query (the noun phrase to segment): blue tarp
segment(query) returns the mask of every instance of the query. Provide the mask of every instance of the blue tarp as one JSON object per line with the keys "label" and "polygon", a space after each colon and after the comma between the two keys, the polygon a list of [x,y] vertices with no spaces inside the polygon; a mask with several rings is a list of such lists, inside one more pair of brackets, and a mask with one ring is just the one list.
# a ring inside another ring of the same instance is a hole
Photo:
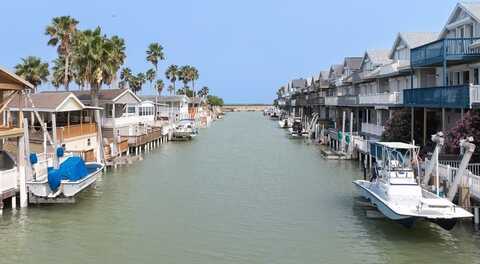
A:
{"label": "blue tarp", "polygon": [[55,192],[60,185],[61,181],[62,180],[77,181],[87,176],[88,175],[88,171],[83,160],[79,157],[68,157],[65,161],[61,163],[59,169],[55,169],[51,167],[48,168],[48,180],[50,187]]}

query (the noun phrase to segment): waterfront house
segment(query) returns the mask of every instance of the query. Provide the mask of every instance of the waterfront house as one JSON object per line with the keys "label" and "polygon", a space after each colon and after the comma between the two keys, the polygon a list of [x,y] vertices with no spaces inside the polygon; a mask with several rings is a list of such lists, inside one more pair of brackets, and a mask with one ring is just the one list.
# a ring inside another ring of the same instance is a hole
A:
{"label": "waterfront house", "polygon": [[47,137],[44,133],[40,122],[33,111],[36,111],[46,126],[47,130],[55,145],[63,146],[66,151],[78,153],[87,161],[95,161],[99,160],[100,146],[99,141],[102,137],[98,135],[97,123],[94,119],[94,112],[102,109],[98,107],[86,106],[71,92],[43,92],[30,95],[30,100],[20,100],[17,95],[8,105],[8,119],[15,123],[18,123],[19,111],[23,111],[25,117],[29,122],[29,139],[32,152],[42,153],[54,153],[54,147],[47,143]]}
{"label": "waterfront house", "polygon": [[414,119],[420,119],[424,127],[416,128],[412,125],[412,137],[415,130],[420,129],[422,137],[415,140],[424,144],[429,140],[430,135],[440,130],[447,131],[463,116],[464,111],[478,107],[480,100],[479,72],[480,66],[480,2],[460,2],[455,7],[440,32],[437,39],[428,43],[412,49],[410,56],[411,66],[414,70],[415,80],[412,85],[412,89],[404,89],[404,106],[412,109],[412,124],[414,123]]}
{"label": "waterfront house", "polygon": [[[106,154],[106,158],[111,159],[119,155],[130,153],[130,149],[135,150],[135,153],[139,154],[139,148],[152,141],[161,137],[161,129],[153,126],[154,118],[154,107],[152,102],[144,102],[129,89],[103,89],[98,92],[99,104],[104,110],[102,113],[102,132],[107,149],[105,150]],[[89,91],[74,91],[75,95],[86,105],[91,105],[91,97]]]}
{"label": "waterfront house", "polygon": [[157,110],[157,116],[161,118],[165,118],[172,122],[176,122],[182,119],[189,118],[189,108],[190,98],[185,95],[175,95],[171,96],[159,96],[157,99],[158,106],[156,112]]}

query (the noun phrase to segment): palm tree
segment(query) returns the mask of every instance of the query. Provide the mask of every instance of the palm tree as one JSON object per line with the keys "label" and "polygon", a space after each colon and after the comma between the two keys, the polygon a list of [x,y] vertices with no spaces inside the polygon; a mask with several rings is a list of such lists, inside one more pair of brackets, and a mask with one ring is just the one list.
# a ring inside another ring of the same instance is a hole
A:
{"label": "palm tree", "polygon": [[191,81],[191,69],[189,65],[185,65],[185,66],[180,67],[179,74],[178,73],[179,81],[180,79],[183,83],[184,94],[188,93],[186,92],[188,83],[189,82]]}
{"label": "palm tree", "polygon": [[120,68],[123,63],[124,54],[121,53],[115,45],[113,39],[110,39],[101,33],[100,26],[93,30],[86,30],[81,32],[77,32],[74,45],[74,59],[73,63],[77,65],[78,69],[78,78],[83,83],[88,83],[90,87],[90,92],[93,106],[98,106],[98,93],[102,86],[103,85],[110,85],[114,79],[115,74]]}
{"label": "palm tree", "polygon": [[[65,76],[64,74],[66,73],[65,68],[65,58],[63,57],[58,57],[53,61],[52,74],[51,84],[55,87],[57,91],[59,87],[63,84],[64,84]],[[70,75],[67,76],[69,83],[73,78],[73,71],[68,71],[66,72]]]}
{"label": "palm tree", "polygon": [[126,67],[122,69],[120,73],[120,80],[119,86],[123,89],[124,87],[125,89],[127,85],[132,76],[132,72],[130,68]]}
{"label": "palm tree", "polygon": [[48,63],[42,62],[40,58],[33,56],[29,56],[21,59],[23,61],[15,66],[16,74],[23,78],[32,84],[35,88],[34,90],[36,91],[36,87],[46,81],[49,74],[49,68]]}
{"label": "palm tree", "polygon": [[159,96],[160,96],[164,88],[164,84],[163,80],[159,79],[160,80],[157,80],[155,84],[155,88],[157,91]]}
{"label": "palm tree", "polygon": [[111,62],[108,64],[112,67],[109,67],[111,71],[110,75],[112,79],[111,78],[110,84],[114,83],[117,79],[117,73],[120,66],[123,65],[124,61],[126,57],[125,49],[126,49],[125,45],[125,41],[121,38],[117,36],[113,36],[107,41],[109,46],[111,46],[110,56]]}
{"label": "palm tree", "polygon": [[165,59],[165,56],[163,51],[163,47],[158,43],[151,43],[148,48],[146,52],[147,55],[146,60],[150,62],[154,65],[156,71],[158,71],[158,62]]}
{"label": "palm tree", "polygon": [[[172,86],[173,86],[173,91],[177,90],[175,88],[176,81],[179,75],[179,71],[178,66],[173,64],[168,67],[165,73],[166,78],[170,81]],[[169,90],[170,92],[170,89]]]}
{"label": "palm tree", "polygon": [[170,83],[167,89],[171,96],[172,95],[175,93],[175,87],[171,84]]}
{"label": "palm tree", "polygon": [[149,81],[150,84],[150,88],[152,88],[152,84],[156,77],[156,71],[154,69],[150,69],[146,71],[145,76],[146,80]]}
{"label": "palm tree", "polygon": [[64,57],[64,65],[63,84],[66,90],[69,91],[69,84],[72,79],[68,77],[72,75],[70,72],[70,63],[72,52],[72,48],[74,40],[74,36],[77,30],[76,27],[79,22],[75,19],[69,16],[60,16],[52,19],[52,23],[46,28],[45,34],[51,37],[48,42],[48,45],[53,46],[57,46],[57,51],[60,57]]}
{"label": "palm tree", "polygon": [[146,81],[146,78],[144,73],[139,73],[135,76],[132,76],[130,79],[129,83],[129,87],[135,94],[141,90],[143,85]]}
{"label": "palm tree", "polygon": [[192,83],[192,90],[195,97],[195,81],[198,80],[199,76],[199,72],[198,71],[194,66],[190,66],[189,69],[189,78]]}
{"label": "palm tree", "polygon": [[198,93],[198,95],[202,97],[206,97],[209,93],[209,88],[206,86],[204,86]]}

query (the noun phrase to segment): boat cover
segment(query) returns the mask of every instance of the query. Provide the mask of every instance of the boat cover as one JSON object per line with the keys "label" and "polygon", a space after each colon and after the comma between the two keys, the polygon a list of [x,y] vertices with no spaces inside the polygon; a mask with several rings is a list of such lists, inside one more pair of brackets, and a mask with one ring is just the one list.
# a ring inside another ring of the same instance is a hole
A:
{"label": "boat cover", "polygon": [[55,170],[52,166],[48,168],[48,181],[50,188],[55,192],[60,185],[61,180],[76,181],[80,180],[88,175],[88,171],[86,167],[85,162],[79,157],[68,157],[65,161],[61,163],[59,168]]}

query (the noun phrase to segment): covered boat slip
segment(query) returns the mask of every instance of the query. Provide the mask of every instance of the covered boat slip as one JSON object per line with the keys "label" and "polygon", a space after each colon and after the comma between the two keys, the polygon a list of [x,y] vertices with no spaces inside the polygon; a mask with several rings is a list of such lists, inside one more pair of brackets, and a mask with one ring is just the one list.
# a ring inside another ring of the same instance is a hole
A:
{"label": "covered boat slip", "polygon": [[[28,130],[29,134],[30,146],[33,152],[39,152],[48,153],[54,151],[52,145],[47,143],[48,136],[52,139],[55,145],[62,145],[68,151],[81,153],[88,161],[96,161],[99,151],[98,134],[98,130],[94,116],[94,111],[98,111],[102,108],[86,106],[71,92],[43,92],[30,95],[30,100],[19,100],[16,98],[9,103],[6,118],[9,123],[16,124],[19,122],[20,108],[24,117],[28,119],[29,126]],[[45,135],[42,125],[46,127],[49,135]]]}
{"label": "covered boat slip", "polygon": [[[20,192],[20,207],[26,207],[28,202],[27,197],[27,192],[25,183],[26,171],[26,163],[25,159],[26,153],[26,146],[24,138],[24,134],[23,123],[19,123],[15,126],[7,122],[4,114],[8,104],[16,95],[21,100],[25,92],[33,88],[33,85],[5,69],[0,66],[0,144],[1,150],[0,155],[1,159],[0,176],[0,215],[2,212],[5,199],[11,198],[12,207],[16,207],[16,198],[17,192]],[[3,142],[7,140],[14,140],[16,143],[16,158],[4,150]]]}

